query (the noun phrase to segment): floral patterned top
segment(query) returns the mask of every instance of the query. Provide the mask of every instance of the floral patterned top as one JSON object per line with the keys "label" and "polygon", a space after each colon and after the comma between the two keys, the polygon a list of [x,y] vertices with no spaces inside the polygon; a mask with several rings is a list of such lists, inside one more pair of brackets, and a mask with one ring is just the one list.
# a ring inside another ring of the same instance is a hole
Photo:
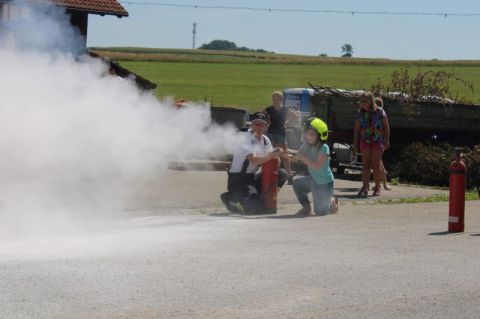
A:
{"label": "floral patterned top", "polygon": [[384,143],[385,134],[383,120],[387,118],[387,114],[382,108],[378,108],[373,111],[366,111],[363,108],[357,111],[356,118],[360,124],[360,137],[361,141],[368,144],[375,143]]}

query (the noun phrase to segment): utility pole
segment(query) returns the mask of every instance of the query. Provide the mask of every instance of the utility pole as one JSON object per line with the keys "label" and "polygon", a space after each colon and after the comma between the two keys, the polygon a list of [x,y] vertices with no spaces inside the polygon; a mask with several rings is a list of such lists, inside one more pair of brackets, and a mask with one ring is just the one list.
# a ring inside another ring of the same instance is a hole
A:
{"label": "utility pole", "polygon": [[196,32],[197,23],[195,23],[197,22],[193,23],[193,29],[192,34],[193,32],[193,38],[192,49],[196,49],[196,34],[197,30]]}

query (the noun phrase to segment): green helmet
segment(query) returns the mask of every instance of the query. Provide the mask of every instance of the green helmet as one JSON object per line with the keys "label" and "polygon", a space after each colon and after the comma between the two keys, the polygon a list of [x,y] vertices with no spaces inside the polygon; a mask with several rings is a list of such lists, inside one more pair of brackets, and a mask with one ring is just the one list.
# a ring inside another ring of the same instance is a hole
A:
{"label": "green helmet", "polygon": [[311,117],[305,121],[304,127],[305,131],[307,129],[312,129],[316,131],[320,138],[320,140],[325,141],[328,139],[328,127],[326,123],[320,119],[316,117]]}

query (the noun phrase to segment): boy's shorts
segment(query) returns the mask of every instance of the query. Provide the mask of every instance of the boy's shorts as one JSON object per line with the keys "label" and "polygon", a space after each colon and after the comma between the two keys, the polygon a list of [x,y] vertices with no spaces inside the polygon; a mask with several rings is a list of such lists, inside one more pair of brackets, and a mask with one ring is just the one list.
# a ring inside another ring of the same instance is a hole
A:
{"label": "boy's shorts", "polygon": [[380,150],[384,151],[385,147],[383,142],[377,142],[367,143],[364,141],[360,141],[360,150],[366,150],[371,149]]}
{"label": "boy's shorts", "polygon": [[272,143],[272,144],[277,145],[285,145],[286,143],[286,136],[284,135],[276,134],[270,133],[272,134],[267,134],[268,137]]}

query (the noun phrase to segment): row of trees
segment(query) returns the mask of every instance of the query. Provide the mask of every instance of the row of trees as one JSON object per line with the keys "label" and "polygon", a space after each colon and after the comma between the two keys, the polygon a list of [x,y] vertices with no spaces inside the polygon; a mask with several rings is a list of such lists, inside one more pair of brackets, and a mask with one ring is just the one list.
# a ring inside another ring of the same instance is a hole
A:
{"label": "row of trees", "polygon": [[209,50],[234,51],[254,52],[265,53],[275,53],[273,52],[261,49],[252,49],[247,47],[241,46],[243,47],[238,47],[235,42],[233,42],[226,40],[214,40],[209,43],[201,45],[198,49]]}
{"label": "row of trees", "polygon": [[[244,46],[238,47],[235,42],[230,41],[226,40],[214,40],[209,43],[206,43],[199,47],[199,49],[206,50],[210,50],[233,51],[256,52],[263,53],[274,53],[274,52],[261,49],[252,49]],[[342,53],[342,57],[349,58],[353,56],[353,45],[346,43],[341,48]],[[328,55],[323,53],[319,56],[326,56]]]}

